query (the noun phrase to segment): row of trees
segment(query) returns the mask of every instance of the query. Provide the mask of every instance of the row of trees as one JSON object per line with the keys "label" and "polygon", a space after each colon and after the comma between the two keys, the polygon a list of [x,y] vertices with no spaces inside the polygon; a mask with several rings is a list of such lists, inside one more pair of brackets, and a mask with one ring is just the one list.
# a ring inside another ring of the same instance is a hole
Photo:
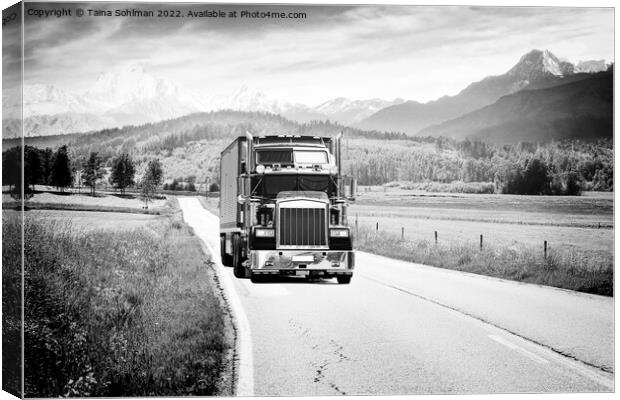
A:
{"label": "row of trees", "polygon": [[23,178],[22,175],[22,150],[21,146],[15,146],[3,152],[2,162],[3,164],[3,180],[4,184],[8,185],[11,193],[18,194],[22,192],[22,183],[24,191],[34,190],[34,185],[39,184],[55,186],[62,189],[71,185],[72,179],[72,174],[71,165],[66,146],[62,146],[55,152],[48,148],[42,150],[29,146],[24,146],[23,157]]}
{"label": "row of trees", "polygon": [[[82,184],[90,188],[91,195],[95,195],[97,186],[105,175],[106,172],[102,158],[95,152],[91,152],[87,158],[83,161],[72,162],[67,149],[67,145],[62,145],[54,153],[50,148],[40,149],[30,146],[25,146],[23,154],[24,160],[22,181],[21,146],[16,146],[3,152],[3,182],[9,185],[9,191],[16,195],[21,194],[23,181],[25,192],[34,192],[36,184],[54,186],[62,192],[65,188],[73,186],[74,178],[78,173]],[[135,186],[136,164],[128,154],[124,153],[117,157],[113,158],[108,182],[123,194],[128,187]],[[161,163],[157,158],[148,162],[145,172],[137,185],[139,187],[141,196],[147,207],[149,202],[155,194],[163,179],[163,171]]]}
{"label": "row of trees", "polygon": [[[357,178],[361,185],[380,185],[394,181],[427,182],[483,182],[494,185],[497,191],[529,192],[535,189],[526,189],[519,182],[531,160],[538,159],[546,171],[547,191],[556,192],[558,187],[570,188],[576,183],[583,190],[613,191],[613,143],[611,139],[587,142],[575,140],[558,141],[544,144],[526,143],[499,145],[473,140],[460,141],[448,138],[412,137],[394,133],[365,132],[327,122],[314,122],[298,124],[273,114],[223,111],[211,113],[200,113],[160,123],[104,130],[92,135],[78,135],[56,138],[67,144],[73,159],[87,161],[91,153],[99,155],[107,169],[112,168],[115,160],[124,154],[130,156],[142,165],[154,158],[161,159],[170,178],[191,175],[198,176],[197,182],[219,182],[219,154],[235,136],[244,135],[247,129],[257,135],[284,133],[307,135],[324,135],[342,130],[346,133],[343,149],[344,172]],[[50,138],[37,138],[30,143],[41,143],[40,147],[49,146]],[[176,187],[186,188],[186,180],[178,178]]]}
{"label": "row of trees", "polygon": [[581,190],[613,191],[613,144],[610,139],[593,142],[565,141],[542,144],[521,143],[512,145],[496,146],[484,143],[467,141],[460,142],[443,139],[435,142],[434,146],[422,142],[408,141],[381,142],[351,141],[349,151],[345,151],[345,172],[356,177],[361,185],[380,185],[395,181],[452,183],[456,181],[494,183],[496,192],[526,194],[578,194]]}

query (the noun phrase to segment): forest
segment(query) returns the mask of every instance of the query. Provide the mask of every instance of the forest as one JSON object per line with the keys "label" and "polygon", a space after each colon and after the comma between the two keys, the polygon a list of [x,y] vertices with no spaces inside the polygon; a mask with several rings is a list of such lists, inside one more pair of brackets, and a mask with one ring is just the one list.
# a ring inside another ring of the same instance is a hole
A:
{"label": "forest", "polygon": [[[26,144],[37,148],[51,158],[60,146],[66,145],[73,172],[79,170],[91,153],[97,153],[105,167],[111,167],[113,160],[121,154],[129,154],[136,164],[137,176],[150,160],[160,159],[164,172],[164,181],[186,182],[189,176],[197,183],[210,185],[219,183],[219,153],[230,141],[248,131],[256,135],[287,134],[333,136],[340,131],[344,132],[343,171],[358,179],[359,185],[383,185],[398,182],[407,184],[438,183],[448,190],[521,194],[575,195],[585,191],[613,191],[613,142],[612,138],[595,141],[567,140],[544,143],[523,143],[498,145],[477,141],[427,137],[412,137],[397,133],[368,132],[343,126],[326,121],[299,124],[273,114],[222,111],[209,113],[200,113],[158,123],[104,130],[97,133],[48,137],[26,138]],[[5,149],[12,143],[4,141]],[[3,154],[3,164],[6,157],[6,150]]]}
{"label": "forest", "polygon": [[[348,150],[344,152],[348,165],[346,170],[363,185],[380,185],[392,182],[403,181],[411,183],[424,182],[453,183],[463,183],[484,182],[492,185],[476,185],[485,193],[570,195],[576,195],[584,191],[613,191],[613,143],[611,139],[589,142],[570,140],[541,144],[523,143],[499,146],[476,141],[458,141],[442,138],[411,138],[406,141],[374,142],[365,140],[355,141],[351,140]],[[365,160],[361,164],[354,160]],[[457,187],[467,188],[468,184]]]}

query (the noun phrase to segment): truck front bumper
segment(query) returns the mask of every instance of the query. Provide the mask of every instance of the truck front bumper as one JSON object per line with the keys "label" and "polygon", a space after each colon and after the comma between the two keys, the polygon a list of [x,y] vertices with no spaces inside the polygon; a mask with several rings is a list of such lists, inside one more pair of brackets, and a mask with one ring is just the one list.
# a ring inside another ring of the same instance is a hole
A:
{"label": "truck front bumper", "polygon": [[[353,251],[315,250],[252,250],[249,255],[247,265],[251,270],[253,274],[262,274],[321,275],[333,276],[338,275],[351,275],[354,268],[355,260]],[[307,274],[303,271],[310,271]]]}

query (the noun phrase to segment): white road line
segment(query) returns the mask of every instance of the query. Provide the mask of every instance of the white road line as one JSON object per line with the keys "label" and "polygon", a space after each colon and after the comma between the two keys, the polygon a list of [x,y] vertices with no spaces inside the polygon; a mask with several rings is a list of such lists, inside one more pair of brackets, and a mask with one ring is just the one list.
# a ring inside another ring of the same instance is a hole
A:
{"label": "white road line", "polygon": [[488,335],[488,337],[501,344],[511,349],[516,351],[529,358],[539,363],[544,364],[549,363],[549,361],[515,344],[501,337],[494,335]]}
{"label": "white road line", "polygon": [[[614,378],[612,374],[603,371],[599,371],[592,367],[585,365],[581,361],[569,358],[554,351],[550,348],[547,348],[528,339],[517,335],[505,329],[478,318],[462,311],[451,307],[435,300],[415,293],[402,287],[387,283],[359,273],[357,275],[380,285],[386,286],[435,304],[463,318],[472,318],[478,321],[490,331],[498,334],[497,335],[488,335],[499,338],[499,335],[505,336],[506,335],[510,336],[513,341],[520,342],[524,346],[535,346],[538,351],[545,355],[545,359],[561,365],[613,391],[614,389]],[[519,347],[505,340],[500,339],[502,344],[510,343],[512,346]],[[535,354],[529,353],[535,356]]]}
{"label": "white road line", "polygon": [[[572,359],[562,355],[550,349],[531,342],[524,338],[508,333],[513,341],[517,342],[521,342],[523,346],[535,346],[538,352],[544,355],[544,359],[550,360],[550,361],[563,366],[574,371],[582,376],[587,378],[599,384],[608,388],[613,391],[614,389],[614,379],[613,374],[602,371],[599,371],[593,367],[588,366],[577,360]],[[489,326],[489,329],[493,329],[497,332],[502,330],[500,328]],[[489,335],[490,337],[495,335]]]}
{"label": "white road line", "polygon": [[198,221],[193,221],[188,214],[191,213],[201,216],[197,219],[203,222],[208,221],[209,224],[219,227],[218,218],[213,215],[203,208],[197,199],[193,198],[178,198],[179,203],[183,212],[183,218],[196,232],[200,232],[199,238],[212,256],[212,260],[215,265],[215,269],[218,276],[234,318],[236,322],[237,336],[236,350],[238,365],[238,374],[236,392],[237,396],[249,397],[254,395],[254,369],[253,354],[250,325],[242,305],[229,274],[225,272],[225,267],[220,263],[219,250],[216,252],[207,236],[208,234],[205,228],[198,225]]}

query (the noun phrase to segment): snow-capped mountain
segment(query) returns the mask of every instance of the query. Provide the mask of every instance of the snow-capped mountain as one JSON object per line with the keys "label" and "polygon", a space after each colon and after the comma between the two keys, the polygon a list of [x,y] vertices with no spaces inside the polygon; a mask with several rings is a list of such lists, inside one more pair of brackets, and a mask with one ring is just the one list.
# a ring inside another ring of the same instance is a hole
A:
{"label": "snow-capped mountain", "polygon": [[561,60],[548,50],[539,50],[535,49],[523,55],[511,69],[502,75],[490,76],[471,84],[454,96],[445,96],[436,100],[425,103],[408,101],[400,105],[385,107],[362,121],[357,125],[361,128],[405,132],[411,134],[416,134],[425,128],[466,114],[492,104],[502,97],[524,90],[539,89],[585,78],[588,77],[575,75],[575,66],[569,62]]}
{"label": "snow-capped mountain", "polygon": [[84,96],[89,99],[95,110],[105,115],[113,117],[123,123],[137,123],[152,122],[181,116],[196,112],[205,110],[206,106],[197,97],[182,92],[172,83],[163,79],[155,77],[147,73],[141,65],[130,65],[126,67],[117,67],[100,75],[91,89]]}
{"label": "snow-capped mountain", "polygon": [[[99,75],[89,89],[81,94],[72,93],[50,85],[25,85],[24,90],[24,130],[27,136],[52,135],[91,131],[128,125],[135,125],[175,118],[196,112],[228,109],[239,111],[274,113],[302,123],[314,120],[331,120],[347,125],[354,123],[386,106],[403,103],[400,99],[389,101],[379,99],[363,100],[351,100],[344,98],[336,98],[313,108],[304,104],[282,101],[269,96],[263,92],[245,85],[230,95],[215,101],[183,92],[172,83],[149,74],[142,66],[136,64],[113,68]],[[19,90],[7,91],[3,93],[3,118],[18,120],[21,116]],[[14,129],[20,125],[6,122],[2,137],[14,137],[20,134]]]}
{"label": "snow-capped mountain", "polygon": [[574,74],[574,65],[565,61],[561,61],[553,54],[547,50],[542,51],[538,50],[533,50],[522,56],[518,63],[506,73],[507,75],[531,82],[549,76],[555,76],[560,77]]}
{"label": "snow-capped mountain", "polygon": [[326,115],[331,120],[345,124],[345,125],[357,123],[378,111],[382,109],[394,105],[401,104],[405,101],[399,98],[389,101],[377,98],[365,100],[351,100],[343,97],[339,97],[322,103],[313,109],[317,112]]}
{"label": "snow-capped mountain", "polygon": [[[131,64],[125,66],[115,67],[99,75],[91,88],[82,94],[71,93],[50,85],[25,85],[23,95],[24,127],[27,136],[62,134],[86,131],[159,121],[210,109],[205,102],[190,94],[181,92],[173,83],[151,75],[140,65]],[[7,105],[3,109],[3,118],[20,118],[19,96],[19,92],[13,93],[4,92],[3,99]],[[2,137],[14,136],[16,132],[5,132]]]}
{"label": "snow-capped mountain", "polygon": [[[23,95],[23,109],[24,117],[29,117],[35,115],[52,115],[64,113],[80,113],[88,111],[88,105],[81,99],[77,96],[57,88],[51,85],[36,84],[24,86]],[[15,88],[3,91],[3,118],[21,118],[20,98],[21,94],[19,88]]]}
{"label": "snow-capped mountain", "polygon": [[492,104],[461,116],[426,128],[419,132],[419,136],[439,136],[450,137],[460,140],[467,138],[501,143],[534,142],[572,138],[586,139],[613,138],[613,70],[598,73],[574,75],[555,82],[553,86],[545,86],[541,89],[530,88],[502,97]]}
{"label": "snow-capped mountain", "polygon": [[[366,129],[408,132],[414,134],[424,128],[465,114],[493,103],[503,96],[523,90],[539,89],[585,78],[589,74],[607,69],[609,65],[604,60],[582,61],[575,65],[561,60],[547,50],[532,50],[520,58],[517,64],[504,74],[485,78],[468,86],[455,96],[446,96],[424,104],[413,101],[373,99],[359,100],[337,97],[313,107],[304,104],[283,101],[270,96],[259,90],[244,86],[230,95],[214,100],[180,90],[174,83],[152,75],[141,65],[129,64],[114,67],[100,74],[89,88],[81,93],[73,93],[51,85],[25,85],[23,92],[24,127],[26,135],[31,136],[74,133],[161,121],[203,111],[230,110],[274,113],[295,121],[304,123],[313,120],[329,120]],[[3,97],[3,138],[14,137],[20,134],[17,121],[22,114],[20,89],[4,89]]]}
{"label": "snow-capped mountain", "polygon": [[291,105],[269,97],[263,92],[253,88],[243,85],[240,89],[235,92],[230,97],[219,104],[218,107],[224,109],[229,109],[237,111],[250,111],[267,112],[279,114],[291,107]]}
{"label": "snow-capped mountain", "polygon": [[601,72],[607,70],[610,65],[604,61],[606,60],[590,60],[588,61],[579,61],[575,66],[575,73],[592,73]]}
{"label": "snow-capped mountain", "polygon": [[78,113],[87,112],[89,107],[88,102],[81,98],[72,94],[57,88],[52,85],[45,85],[39,84],[24,87],[24,116],[27,117],[34,115],[48,114],[48,115],[64,113]]}
{"label": "snow-capped mountain", "polygon": [[[92,113],[92,105],[87,99],[62,90],[52,85],[24,85],[23,92],[23,99],[24,131],[27,136],[52,135],[63,133],[80,132],[94,130],[112,126],[116,126],[115,121]],[[21,133],[21,125],[19,121],[22,117],[22,108],[20,104],[21,95],[19,87],[3,91],[3,138],[18,137]]]}
{"label": "snow-capped mountain", "polygon": [[350,125],[360,121],[370,115],[385,107],[404,102],[401,98],[390,101],[381,99],[359,100],[351,100],[343,97],[339,97],[325,102],[315,107],[311,107],[304,104],[281,101],[268,96],[263,92],[244,85],[226,101],[218,105],[219,108],[241,111],[257,111],[274,113],[299,122],[307,122],[311,120],[329,120],[341,123],[345,125]]}

